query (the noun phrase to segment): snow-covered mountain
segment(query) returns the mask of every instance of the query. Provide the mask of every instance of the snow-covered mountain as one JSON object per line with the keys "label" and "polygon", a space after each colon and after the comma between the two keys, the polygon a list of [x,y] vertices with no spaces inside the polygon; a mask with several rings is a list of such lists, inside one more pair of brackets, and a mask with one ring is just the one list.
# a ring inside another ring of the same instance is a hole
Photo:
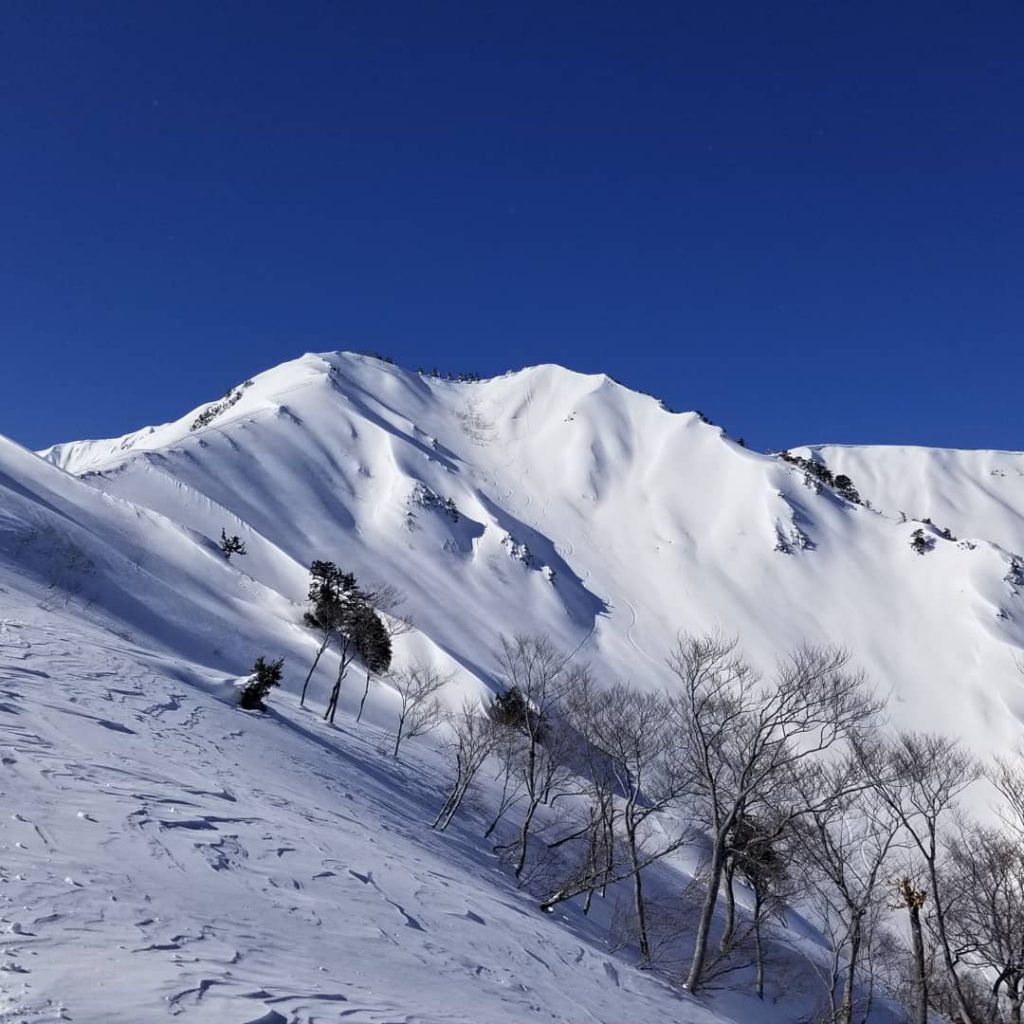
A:
{"label": "snow-covered mountain", "polygon": [[[763,667],[801,641],[843,643],[889,703],[892,723],[953,733],[984,753],[1016,746],[1024,716],[1024,559],[1024,454],[832,445],[791,450],[850,478],[862,501],[848,501],[796,462],[747,450],[695,413],[675,414],[606,378],[543,365],[482,382],[430,379],[366,355],[306,355],[260,375],[174,422],[110,440],[67,442],[37,455],[0,439],[0,736],[7,805],[0,887],[6,985],[0,1019],[146,1022],[177,1014],[196,1021],[582,1021],[788,1021],[811,1010],[799,986],[801,955],[813,955],[814,935],[797,921],[776,940],[794,956],[789,997],[765,1004],[719,991],[706,1001],[687,996],[607,949],[614,908],[545,918],[484,853],[473,826],[439,837],[423,826],[436,811],[442,766],[430,740],[413,743],[401,765],[376,753],[394,714],[395,694],[380,686],[371,695],[366,725],[329,728],[296,704],[315,644],[301,621],[311,559],[333,559],[361,580],[397,585],[417,629],[398,640],[398,661],[427,658],[456,674],[445,698],[482,697],[499,687],[501,635],[543,632],[606,680],[654,690],[670,682],[665,659],[676,633],[722,629]],[[285,658],[285,683],[268,716],[243,715],[225,698],[258,654]],[[217,547],[222,530],[242,537],[247,553],[226,560]],[[335,668],[326,655],[311,691],[319,704]],[[354,710],[356,687],[342,694],[342,712]]]}
{"label": "snow-covered mountain", "polygon": [[[395,582],[409,594],[408,608],[427,642],[462,666],[466,683],[494,684],[501,633],[543,631],[600,666],[603,676],[650,688],[666,681],[665,654],[677,632],[722,628],[763,664],[804,639],[846,644],[882,693],[891,694],[897,724],[954,729],[985,748],[1016,743],[1023,692],[1014,660],[1024,646],[1024,587],[1017,558],[1024,552],[1024,454],[825,446],[793,451],[849,476],[866,504],[844,502],[832,489],[809,486],[801,467],[745,449],[696,414],[676,414],[604,377],[543,365],[482,382],[454,383],[423,377],[367,356],[311,354],[268,371],[175,422],[116,439],[61,444],[41,454],[92,488],[163,516],[208,552],[213,574],[236,576],[245,620],[249,601],[262,604],[265,627],[288,654],[309,642],[294,626],[311,558],[331,558],[365,579]],[[249,554],[225,567],[211,550],[223,527],[244,537]],[[189,638],[188,654],[229,669],[220,638],[204,650]],[[910,543],[923,518],[932,549],[919,555]]]}

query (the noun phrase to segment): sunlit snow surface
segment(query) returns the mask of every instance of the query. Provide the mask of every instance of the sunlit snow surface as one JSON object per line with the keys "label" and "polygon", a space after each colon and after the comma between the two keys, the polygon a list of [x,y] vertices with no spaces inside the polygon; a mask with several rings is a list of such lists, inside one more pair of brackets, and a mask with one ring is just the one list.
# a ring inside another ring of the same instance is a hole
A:
{"label": "sunlit snow surface", "polygon": [[[477,384],[437,382],[363,356],[309,355],[263,374],[194,431],[201,407],[174,423],[111,441],[74,442],[38,456],[0,440],[0,748],[4,803],[0,889],[0,1021],[248,1022],[785,1021],[810,1011],[802,958],[815,944],[795,915],[776,935],[786,998],[763,1006],[721,990],[701,1003],[632,968],[629,948],[614,953],[615,894],[585,919],[574,906],[545,918],[481,840],[487,795],[444,837],[430,831],[446,769],[432,737],[411,741],[400,765],[381,753],[394,712],[393,694],[375,685],[364,724],[351,719],[360,683],[349,681],[335,730],[316,714],[335,667],[327,658],[312,685],[313,710],[299,710],[296,699],[314,648],[300,621],[310,559],[323,558],[403,589],[418,630],[398,642],[398,662],[428,657],[456,674],[446,698],[483,697],[498,685],[500,634],[544,631],[603,676],[649,689],[671,683],[664,659],[677,631],[718,628],[739,635],[749,657],[769,669],[776,654],[803,640],[845,643],[890,703],[893,724],[955,732],[981,752],[1012,748],[1021,733],[1024,588],[1014,581],[1014,557],[1024,552],[1024,455],[1007,453],[821,447],[832,470],[849,474],[871,509],[808,488],[799,469],[740,447],[694,414],[673,414],[608,380],[546,365]],[[259,654],[286,657],[286,683],[265,717],[233,708],[233,684]],[[909,539],[925,515],[954,535],[918,556]],[[216,548],[221,529],[241,535],[249,553],[226,561]],[[652,891],[685,885],[685,862],[665,867]]]}

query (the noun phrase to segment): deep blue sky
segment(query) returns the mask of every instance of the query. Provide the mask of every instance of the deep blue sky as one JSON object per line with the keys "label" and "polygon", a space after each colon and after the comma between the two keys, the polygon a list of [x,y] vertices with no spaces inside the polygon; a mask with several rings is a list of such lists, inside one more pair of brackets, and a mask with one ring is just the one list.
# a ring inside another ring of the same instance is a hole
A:
{"label": "deep blue sky", "polygon": [[401,363],[491,373],[548,360],[611,375],[682,408],[699,408],[757,448],[836,440],[1024,449],[1024,3],[881,2],[459,3],[6,3],[0,16],[0,431],[34,447],[69,438],[115,434],[177,416],[257,371],[311,349],[383,350]]}

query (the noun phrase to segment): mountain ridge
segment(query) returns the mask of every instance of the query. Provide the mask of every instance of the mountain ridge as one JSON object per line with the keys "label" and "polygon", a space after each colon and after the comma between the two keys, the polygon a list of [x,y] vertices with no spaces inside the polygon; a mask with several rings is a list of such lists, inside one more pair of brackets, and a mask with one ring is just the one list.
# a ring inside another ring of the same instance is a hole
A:
{"label": "mountain ridge", "polygon": [[[791,449],[849,476],[867,504],[850,503],[781,458],[750,451],[696,413],[676,413],[600,374],[581,374],[549,363],[481,381],[451,382],[350,353],[319,353],[276,366],[172,422],[113,439],[58,445],[40,454],[95,486],[215,539],[223,525],[250,543],[243,571],[293,605],[302,600],[302,570],[313,557],[336,557],[363,577],[389,580],[409,593],[409,608],[425,636],[486,689],[494,684],[498,635],[517,630],[549,632],[569,650],[579,646],[612,677],[651,687],[665,684],[664,656],[677,631],[716,629],[739,636],[761,665],[803,641],[845,644],[883,691],[893,694],[896,720],[949,725],[927,697],[929,676],[968,719],[971,742],[1015,743],[1019,684],[1013,658],[1024,646],[1024,600],[1011,580],[1024,540],[1024,454],[913,448],[815,445]],[[926,531],[931,548],[922,556],[910,547],[914,529]]]}

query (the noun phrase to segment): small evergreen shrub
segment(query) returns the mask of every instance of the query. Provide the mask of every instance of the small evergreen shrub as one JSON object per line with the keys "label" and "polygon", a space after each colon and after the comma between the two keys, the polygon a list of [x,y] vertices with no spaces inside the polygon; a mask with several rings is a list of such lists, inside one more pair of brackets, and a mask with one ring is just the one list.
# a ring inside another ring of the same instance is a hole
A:
{"label": "small evergreen shrub", "polygon": [[529,709],[526,701],[520,689],[516,686],[512,686],[495,697],[490,706],[489,713],[492,720],[501,725],[513,728],[525,729],[528,723]]}
{"label": "small evergreen shrub", "polygon": [[253,673],[242,690],[240,697],[240,706],[247,710],[264,710],[264,701],[272,688],[280,685],[282,675],[284,659],[280,658],[268,664],[263,656],[259,656],[256,660],[253,667]]}
{"label": "small evergreen shrub", "polygon": [[245,555],[246,551],[245,545],[238,535],[234,535],[230,536],[226,535],[226,531],[222,527],[220,546],[220,550],[229,561],[232,554]]}
{"label": "small evergreen shrub", "polygon": [[845,500],[855,504],[860,504],[861,500],[858,492],[848,475],[843,474],[837,474],[834,479],[834,484],[836,493]]}
{"label": "small evergreen shrub", "polygon": [[917,554],[923,555],[930,551],[935,545],[935,541],[934,537],[927,534],[920,528],[914,530],[911,536],[911,546]]}
{"label": "small evergreen shrub", "polygon": [[244,390],[252,386],[253,380],[246,380],[239,387],[232,389],[220,400],[206,407],[194,420],[189,427],[190,431],[196,431],[210,424],[215,418],[238,402],[242,398]]}

